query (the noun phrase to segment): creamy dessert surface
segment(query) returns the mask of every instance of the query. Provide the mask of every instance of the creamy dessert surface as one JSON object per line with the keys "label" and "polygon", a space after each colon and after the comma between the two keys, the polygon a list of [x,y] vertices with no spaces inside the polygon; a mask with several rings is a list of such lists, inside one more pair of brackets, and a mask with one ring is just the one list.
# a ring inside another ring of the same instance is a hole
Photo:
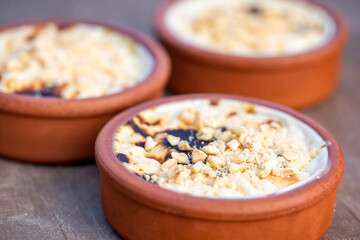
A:
{"label": "creamy dessert surface", "polygon": [[233,100],[210,101],[206,99],[197,99],[164,104],[157,107],[142,111],[119,128],[114,137],[114,152],[121,163],[129,170],[147,181],[169,190],[196,196],[226,198],[256,197],[286,191],[299,186],[318,177],[327,166],[328,157],[327,148],[325,142],[313,129],[289,115],[263,106],[253,105]]}
{"label": "creamy dessert surface", "polygon": [[335,24],[330,15],[320,8],[306,1],[298,0],[179,0],[169,7],[165,16],[165,24],[172,34],[178,38],[188,43],[204,49],[226,54],[243,55],[250,57],[261,57],[283,55],[289,55],[304,52],[321,46],[325,44],[334,36],[335,28]]}
{"label": "creamy dessert surface", "polygon": [[54,24],[50,23],[43,26],[28,25],[6,30],[0,32],[0,91],[6,93],[18,93],[39,96],[48,96],[61,97],[67,99],[76,99],[98,97],[120,92],[135,85],[146,78],[153,68],[153,59],[150,53],[145,47],[126,35],[100,26],[85,24],[77,24],[64,28],[60,28]]}

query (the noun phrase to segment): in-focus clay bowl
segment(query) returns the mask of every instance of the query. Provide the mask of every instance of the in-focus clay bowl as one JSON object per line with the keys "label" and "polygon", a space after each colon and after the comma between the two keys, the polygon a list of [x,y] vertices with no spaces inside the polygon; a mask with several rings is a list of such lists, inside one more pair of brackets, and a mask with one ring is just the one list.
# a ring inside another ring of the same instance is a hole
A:
{"label": "in-focus clay bowl", "polygon": [[342,15],[325,4],[309,1],[323,9],[331,16],[335,23],[335,36],[324,45],[319,48],[302,53],[287,56],[271,57],[248,57],[227,55],[204,50],[184,42],[172,34],[166,25],[165,18],[167,11],[176,1],[168,1],[158,7],[155,17],[155,30],[159,39],[170,55],[173,67],[168,86],[170,90],[176,93],[220,93],[233,94],[258,98],[275,102],[293,108],[303,108],[312,106],[322,101],[331,95],[337,86],[342,51],[348,36],[348,28],[347,23]]}
{"label": "in-focus clay bowl", "polygon": [[[342,178],[344,166],[343,154],[340,147],[332,135],[320,125],[304,115],[283,106],[261,100],[229,95],[203,94],[196,94],[192,95],[181,95],[148,102],[132,108],[116,116],[102,129],[96,141],[95,152],[97,162],[101,175],[101,188],[102,204],[105,215],[113,228],[123,237],[127,239],[191,239],[195,240],[204,239],[242,239],[246,240],[263,239],[285,240],[292,239],[319,239],[323,236],[330,224],[333,217],[337,188]],[[166,190],[143,180],[125,168],[115,155],[113,148],[113,137],[118,128],[138,112],[165,103],[198,98],[215,99],[233,99],[266,106],[287,113],[309,125],[326,141],[328,150],[328,163],[326,169],[321,173],[320,177],[296,188],[283,193],[259,198],[250,198],[237,200],[214,199],[199,197],[195,197]]]}
{"label": "in-focus clay bowl", "polygon": [[87,159],[94,156],[94,145],[97,134],[106,122],[119,112],[140,102],[161,97],[163,89],[168,79],[170,68],[168,56],[162,48],[153,40],[144,35],[129,28],[95,21],[73,20],[62,20],[46,19],[17,23],[0,27],[0,31],[7,29],[29,24],[40,25],[53,22],[60,26],[68,26],[78,23],[85,23],[103,26],[130,36],[148,49],[154,60],[154,67],[148,77],[133,87],[121,92],[103,97],[74,100],[55,98],[36,97],[13,94],[0,93],[0,155],[10,158],[25,161],[41,163],[61,163]]}

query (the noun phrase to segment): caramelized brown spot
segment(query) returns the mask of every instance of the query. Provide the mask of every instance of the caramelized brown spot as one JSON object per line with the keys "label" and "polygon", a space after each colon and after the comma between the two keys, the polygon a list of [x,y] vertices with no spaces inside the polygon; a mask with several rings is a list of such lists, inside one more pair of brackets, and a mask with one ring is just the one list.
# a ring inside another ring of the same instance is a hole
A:
{"label": "caramelized brown spot", "polygon": [[35,26],[32,32],[29,36],[27,36],[26,40],[29,41],[31,41],[35,39],[41,32],[45,27],[45,25],[41,25],[43,26]]}
{"label": "caramelized brown spot", "polygon": [[255,107],[253,105],[249,105],[246,109],[246,111],[245,109],[246,113],[251,114],[255,114],[256,112]]}
{"label": "caramelized brown spot", "polygon": [[152,149],[148,152],[147,151],[146,157],[155,159],[156,160],[161,163],[162,163],[167,159],[170,149],[169,149],[162,145],[157,145],[156,147]]}
{"label": "caramelized brown spot", "polygon": [[229,118],[238,114],[234,111],[231,112],[229,112],[226,117],[227,118]]}
{"label": "caramelized brown spot", "polygon": [[214,99],[210,100],[210,105],[215,106],[219,105],[219,102],[221,102],[217,99]]}
{"label": "caramelized brown spot", "polygon": [[66,30],[70,30],[70,29],[75,27],[75,24],[60,24],[62,25],[57,25],[58,30],[62,31]]}

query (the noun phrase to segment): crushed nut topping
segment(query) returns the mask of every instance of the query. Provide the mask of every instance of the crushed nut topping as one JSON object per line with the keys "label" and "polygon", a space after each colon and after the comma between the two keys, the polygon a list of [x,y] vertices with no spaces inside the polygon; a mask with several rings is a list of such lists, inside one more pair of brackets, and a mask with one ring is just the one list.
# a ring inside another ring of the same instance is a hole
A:
{"label": "crushed nut topping", "polygon": [[59,97],[67,99],[76,99],[98,97],[119,92],[134,86],[147,77],[153,67],[153,58],[148,50],[133,39],[116,31],[99,26],[86,24],[76,24],[68,27],[62,28],[52,23],[41,26],[28,25],[6,30],[0,32],[0,67],[1,71],[0,92],[15,93],[43,97]]}
{"label": "crushed nut topping", "polygon": [[[198,196],[221,197],[221,198],[265,195],[280,191],[298,182],[304,181],[326,166],[326,159],[327,149],[321,147],[325,143],[316,132],[291,116],[265,107],[253,105],[233,100],[220,100],[216,103],[204,99],[198,99],[165,104],[141,112],[132,118],[116,132],[114,140],[114,149],[120,162],[130,170],[148,181],[167,189]],[[235,114],[230,118],[226,117],[230,112]],[[148,124],[157,120],[159,124]],[[247,112],[250,107],[255,112]],[[138,120],[141,115],[142,121]]]}
{"label": "crushed nut topping", "polygon": [[235,54],[251,56],[265,56],[282,55],[298,53],[321,46],[330,40],[334,34],[335,25],[330,15],[320,8],[306,1],[292,0],[294,1],[280,0],[254,0],[250,1],[246,0],[185,0],[178,1],[171,6],[166,15],[166,21],[168,29],[177,37],[184,41],[202,48],[213,51],[228,54]]}

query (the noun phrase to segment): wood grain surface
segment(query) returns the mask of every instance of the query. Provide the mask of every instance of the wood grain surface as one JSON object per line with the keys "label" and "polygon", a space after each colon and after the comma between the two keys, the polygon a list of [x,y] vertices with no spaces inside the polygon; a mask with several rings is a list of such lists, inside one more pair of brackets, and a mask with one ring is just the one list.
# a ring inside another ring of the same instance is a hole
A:
{"label": "wood grain surface", "polygon": [[[81,164],[53,166],[26,164],[0,158],[0,239],[32,239],[36,240],[47,239],[121,239],[111,228],[104,217],[101,206],[99,179],[99,173],[94,160]],[[344,56],[343,69],[341,75],[341,82],[335,94],[323,104],[303,112],[325,126],[337,139],[342,147],[345,157],[345,172],[343,180],[339,188],[334,219],[323,240],[345,240],[360,239],[360,63],[360,0],[322,0],[330,3],[344,13],[349,20],[352,31],[352,35]],[[0,25],[12,21],[31,18],[59,16],[70,16],[80,18],[91,18],[100,19],[115,23],[122,23],[139,29],[151,35],[151,17],[156,6],[161,0],[61,0],[30,0],[0,0]]]}

